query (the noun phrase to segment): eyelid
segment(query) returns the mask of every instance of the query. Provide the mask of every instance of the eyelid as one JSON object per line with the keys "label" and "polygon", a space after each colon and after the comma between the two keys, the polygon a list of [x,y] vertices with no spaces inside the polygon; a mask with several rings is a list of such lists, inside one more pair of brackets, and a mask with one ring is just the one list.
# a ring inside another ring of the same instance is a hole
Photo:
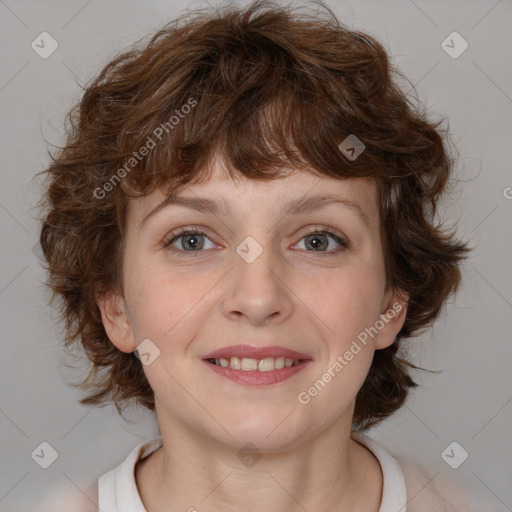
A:
{"label": "eyelid", "polygon": [[302,237],[317,233],[323,233],[331,235],[334,235],[339,238],[344,240],[348,244],[350,243],[347,237],[341,232],[329,226],[325,225],[316,225],[312,228],[307,230],[308,231],[304,233],[300,236]]}

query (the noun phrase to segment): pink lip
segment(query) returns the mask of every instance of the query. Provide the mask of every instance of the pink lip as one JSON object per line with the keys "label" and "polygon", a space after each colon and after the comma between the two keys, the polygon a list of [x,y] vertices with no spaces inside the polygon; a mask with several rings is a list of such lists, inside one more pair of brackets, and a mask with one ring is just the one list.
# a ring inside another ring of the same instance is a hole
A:
{"label": "pink lip", "polygon": [[[259,347],[255,347],[247,345],[236,345],[222,348],[207,354],[202,358],[205,363],[213,371],[220,376],[227,378],[237,383],[254,386],[275,384],[284,380],[303,370],[311,362],[312,358],[308,355],[292,350],[277,346]],[[263,359],[267,357],[281,357],[302,361],[297,365],[290,367],[263,372],[256,370],[247,371],[241,370],[236,370],[229,367],[216,366],[208,360],[224,358],[228,359],[232,357],[248,358],[257,359]]]}
{"label": "pink lip", "polygon": [[[215,359],[236,357],[258,359],[263,359],[267,357],[283,357],[293,359],[311,360],[312,358],[308,355],[292,350],[277,346],[259,347],[255,347],[247,345],[232,345],[234,346],[225,347],[204,355],[201,359]],[[268,372],[260,372],[264,374]]]}

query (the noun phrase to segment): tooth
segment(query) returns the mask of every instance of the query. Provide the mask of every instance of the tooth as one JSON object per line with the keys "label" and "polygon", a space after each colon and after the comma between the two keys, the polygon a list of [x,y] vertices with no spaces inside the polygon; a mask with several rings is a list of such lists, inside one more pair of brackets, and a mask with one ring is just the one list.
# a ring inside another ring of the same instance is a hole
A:
{"label": "tooth", "polygon": [[274,364],[274,358],[268,357],[270,358],[265,358],[260,360],[258,364],[258,370],[261,371],[269,371],[274,370],[275,365]]}
{"label": "tooth", "polygon": [[280,369],[284,368],[285,364],[285,358],[283,357],[277,357],[279,358],[275,358],[275,369]]}
{"label": "tooth", "polygon": [[241,363],[241,367],[243,371],[257,370],[258,368],[258,361],[257,359],[247,358],[242,358]]}
{"label": "tooth", "polygon": [[257,370],[260,371],[269,371],[281,369],[285,367],[290,367],[299,364],[300,360],[295,360],[291,358],[279,357],[275,358],[271,357],[260,359],[238,357],[224,358],[215,359],[215,364],[222,367],[229,367],[236,370],[251,371]]}

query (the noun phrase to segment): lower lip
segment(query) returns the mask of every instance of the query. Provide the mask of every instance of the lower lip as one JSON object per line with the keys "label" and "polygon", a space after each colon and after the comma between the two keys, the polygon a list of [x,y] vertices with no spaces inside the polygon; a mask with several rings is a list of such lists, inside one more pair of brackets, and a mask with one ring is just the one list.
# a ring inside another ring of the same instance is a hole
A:
{"label": "lower lip", "polygon": [[256,370],[245,371],[243,370],[235,370],[229,367],[218,366],[207,361],[204,361],[207,366],[217,374],[238,383],[252,386],[271,385],[281,382],[291,377],[304,369],[312,360],[304,360],[297,365],[280,369],[263,372]]}

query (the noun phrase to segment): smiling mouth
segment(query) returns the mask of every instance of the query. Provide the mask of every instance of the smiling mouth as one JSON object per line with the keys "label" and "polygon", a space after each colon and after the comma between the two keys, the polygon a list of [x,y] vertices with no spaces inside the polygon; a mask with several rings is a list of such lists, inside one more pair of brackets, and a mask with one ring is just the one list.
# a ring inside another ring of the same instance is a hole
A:
{"label": "smiling mouth", "polygon": [[290,367],[299,365],[306,360],[281,357],[269,357],[258,359],[252,358],[238,357],[225,358],[209,358],[204,360],[211,364],[220,367],[249,372],[266,372]]}

